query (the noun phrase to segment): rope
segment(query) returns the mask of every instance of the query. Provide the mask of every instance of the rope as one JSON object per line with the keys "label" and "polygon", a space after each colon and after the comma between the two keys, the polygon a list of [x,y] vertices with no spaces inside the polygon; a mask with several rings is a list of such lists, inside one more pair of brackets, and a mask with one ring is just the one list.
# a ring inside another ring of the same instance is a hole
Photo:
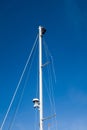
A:
{"label": "rope", "polygon": [[13,103],[18,90],[21,82],[23,78],[25,72],[28,64],[31,58],[33,52],[36,45],[36,44],[38,38],[38,34],[37,36],[34,43],[33,47],[28,58],[22,73],[17,86],[11,101],[10,104],[8,108],[5,116],[0,129],[2,130],[8,115],[10,110]]}

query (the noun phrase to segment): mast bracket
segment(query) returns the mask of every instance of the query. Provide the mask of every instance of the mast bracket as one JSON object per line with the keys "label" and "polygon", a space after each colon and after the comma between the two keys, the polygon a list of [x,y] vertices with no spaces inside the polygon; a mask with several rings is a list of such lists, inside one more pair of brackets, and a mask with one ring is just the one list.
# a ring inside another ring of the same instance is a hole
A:
{"label": "mast bracket", "polygon": [[45,63],[40,67],[45,67],[47,65],[51,63],[49,61]]}
{"label": "mast bracket", "polygon": [[53,115],[52,115],[48,117],[42,119],[42,121],[50,119],[55,117],[57,115],[55,114]]}

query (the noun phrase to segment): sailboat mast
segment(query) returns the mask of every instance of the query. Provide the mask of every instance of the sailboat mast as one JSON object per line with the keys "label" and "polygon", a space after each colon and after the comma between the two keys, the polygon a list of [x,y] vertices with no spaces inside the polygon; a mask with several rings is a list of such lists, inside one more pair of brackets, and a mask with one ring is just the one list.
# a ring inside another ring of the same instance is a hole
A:
{"label": "sailboat mast", "polygon": [[46,29],[40,26],[39,27],[39,93],[40,107],[39,105],[40,109],[39,107],[40,111],[39,109],[40,115],[39,114],[40,117],[40,130],[43,130],[43,92],[42,79],[42,37],[46,30]]}
{"label": "sailboat mast", "polygon": [[42,28],[43,27],[39,26],[39,95],[40,105],[40,109],[39,107],[40,111],[40,130],[43,130],[43,120],[42,122],[43,116],[43,94],[42,90],[43,92],[42,85]]}

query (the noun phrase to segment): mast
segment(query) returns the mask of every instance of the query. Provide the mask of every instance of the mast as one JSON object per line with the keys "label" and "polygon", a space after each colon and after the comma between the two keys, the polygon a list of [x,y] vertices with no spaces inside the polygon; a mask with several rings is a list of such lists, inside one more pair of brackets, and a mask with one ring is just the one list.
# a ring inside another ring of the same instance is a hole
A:
{"label": "mast", "polygon": [[40,130],[43,130],[43,120],[42,122],[43,116],[43,102],[42,98],[43,100],[42,86],[42,28],[43,27],[39,26],[39,94],[40,106],[39,111],[40,109],[40,116],[39,114],[40,118]]}
{"label": "mast", "polygon": [[42,37],[43,35],[46,31],[46,29],[40,26],[39,27],[39,99],[40,103],[39,108],[40,116],[39,114],[40,118],[39,116],[40,120],[39,118],[40,122],[40,130],[43,130],[43,92],[42,79]]}
{"label": "mast", "polygon": [[42,66],[43,68],[42,61],[42,37],[43,35],[46,31],[46,29],[41,26],[39,26],[39,100],[38,98],[34,98],[33,100],[34,106],[34,108],[39,108],[39,118],[40,126],[40,130],[43,130],[43,91],[42,78]]}

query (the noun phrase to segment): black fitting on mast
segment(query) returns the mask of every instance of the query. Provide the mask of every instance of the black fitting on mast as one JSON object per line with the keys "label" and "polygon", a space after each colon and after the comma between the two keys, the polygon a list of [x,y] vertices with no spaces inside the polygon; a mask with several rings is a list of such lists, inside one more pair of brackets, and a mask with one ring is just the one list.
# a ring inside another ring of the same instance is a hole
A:
{"label": "black fitting on mast", "polygon": [[41,27],[41,37],[44,33],[45,35],[46,29],[43,27]]}

